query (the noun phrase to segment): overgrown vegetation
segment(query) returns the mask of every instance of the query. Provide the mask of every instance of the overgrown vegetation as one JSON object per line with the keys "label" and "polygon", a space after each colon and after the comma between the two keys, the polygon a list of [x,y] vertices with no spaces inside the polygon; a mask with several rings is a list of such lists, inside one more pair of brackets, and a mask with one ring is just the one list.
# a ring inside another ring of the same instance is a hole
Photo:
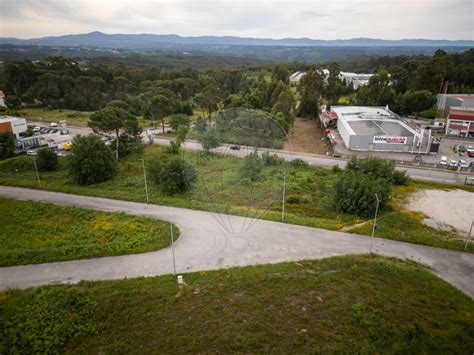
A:
{"label": "overgrown vegetation", "polygon": [[186,285],[179,287],[173,276],[168,276],[101,282],[83,282],[77,285],[57,285],[25,290],[9,290],[1,293],[0,334],[0,352],[36,353],[55,352],[98,353],[152,353],[157,351],[167,353],[196,353],[212,351],[220,353],[281,352],[285,353],[336,352],[377,353],[382,352],[407,353],[469,353],[474,346],[474,303],[470,298],[417,264],[373,256],[343,256],[314,261],[257,266],[188,274],[183,275]]}
{"label": "overgrown vegetation", "polygon": [[120,213],[107,213],[73,207],[65,207],[30,201],[20,201],[0,198],[0,266],[7,266],[23,264],[30,264],[79,259],[112,255],[118,255],[145,252],[160,249],[168,246],[170,242],[170,228],[168,223],[149,218],[133,216]]}

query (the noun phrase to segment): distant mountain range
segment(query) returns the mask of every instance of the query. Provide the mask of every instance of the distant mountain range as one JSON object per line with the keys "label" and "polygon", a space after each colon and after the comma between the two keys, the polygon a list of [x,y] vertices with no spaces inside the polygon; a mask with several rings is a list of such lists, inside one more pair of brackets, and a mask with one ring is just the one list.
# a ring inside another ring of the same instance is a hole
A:
{"label": "distant mountain range", "polygon": [[179,45],[234,46],[274,46],[297,47],[312,47],[316,46],[333,47],[468,47],[474,47],[474,41],[466,40],[439,40],[417,39],[384,40],[380,39],[360,38],[329,40],[324,40],[305,38],[288,38],[282,39],[260,38],[248,38],[229,36],[210,36],[186,37],[173,34],[166,35],[148,34],[107,34],[96,31],[90,33],[55,36],[27,39],[0,37],[0,44],[54,46],[69,46],[124,49],[137,50],[156,50],[171,45]]}

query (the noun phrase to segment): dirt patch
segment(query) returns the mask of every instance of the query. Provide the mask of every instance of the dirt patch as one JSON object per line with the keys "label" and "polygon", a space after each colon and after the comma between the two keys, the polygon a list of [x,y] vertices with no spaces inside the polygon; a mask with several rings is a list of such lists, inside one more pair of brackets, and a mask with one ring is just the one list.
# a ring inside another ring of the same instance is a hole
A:
{"label": "dirt patch", "polygon": [[409,210],[421,212],[432,219],[444,223],[451,225],[459,231],[468,232],[472,221],[474,217],[474,193],[457,189],[448,191],[433,189],[424,189],[416,192],[411,196],[406,206]]}
{"label": "dirt patch", "polygon": [[320,129],[315,120],[304,119],[299,117],[295,119],[291,133],[291,148],[287,141],[284,146],[284,150],[291,150],[297,152],[302,152],[326,155],[327,149]]}

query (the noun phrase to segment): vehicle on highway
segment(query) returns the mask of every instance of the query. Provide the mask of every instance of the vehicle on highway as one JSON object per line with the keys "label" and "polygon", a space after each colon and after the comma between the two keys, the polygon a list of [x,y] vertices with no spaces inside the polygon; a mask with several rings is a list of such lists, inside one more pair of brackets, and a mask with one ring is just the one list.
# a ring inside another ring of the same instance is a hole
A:
{"label": "vehicle on highway", "polygon": [[240,146],[238,145],[233,145],[229,147],[231,148],[229,149],[234,150],[240,150]]}
{"label": "vehicle on highway", "polygon": [[451,170],[457,170],[458,168],[458,162],[457,164],[456,160],[451,160],[449,163],[448,168]]}
{"label": "vehicle on highway", "polygon": [[38,155],[37,151],[33,150],[27,150],[26,154],[31,156],[35,156]]}
{"label": "vehicle on highway", "polygon": [[51,122],[49,126],[54,128],[59,126],[58,125],[56,122],[55,122]]}
{"label": "vehicle on highway", "polygon": [[449,165],[448,164],[448,160],[446,156],[442,156],[440,161],[440,165],[445,166]]}
{"label": "vehicle on highway", "polygon": [[36,132],[40,132],[41,128],[42,127],[36,126],[33,128],[33,132],[38,133]]}
{"label": "vehicle on highway", "polygon": [[462,169],[468,169],[469,167],[469,165],[466,160],[462,159],[459,159],[458,164],[459,168]]}

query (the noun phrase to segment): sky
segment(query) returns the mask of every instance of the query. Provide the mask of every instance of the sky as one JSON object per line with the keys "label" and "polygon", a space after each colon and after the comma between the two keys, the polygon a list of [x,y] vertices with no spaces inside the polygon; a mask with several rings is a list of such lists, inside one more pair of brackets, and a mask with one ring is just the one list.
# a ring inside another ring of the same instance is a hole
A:
{"label": "sky", "polygon": [[140,0],[0,0],[0,37],[31,38],[97,31],[108,33],[137,33],[176,34],[184,36],[199,36],[204,35],[270,38],[299,38],[328,39],[368,37],[385,39],[424,38],[429,39],[474,40],[474,0],[309,0],[304,1],[218,0],[176,0],[162,1]]}

